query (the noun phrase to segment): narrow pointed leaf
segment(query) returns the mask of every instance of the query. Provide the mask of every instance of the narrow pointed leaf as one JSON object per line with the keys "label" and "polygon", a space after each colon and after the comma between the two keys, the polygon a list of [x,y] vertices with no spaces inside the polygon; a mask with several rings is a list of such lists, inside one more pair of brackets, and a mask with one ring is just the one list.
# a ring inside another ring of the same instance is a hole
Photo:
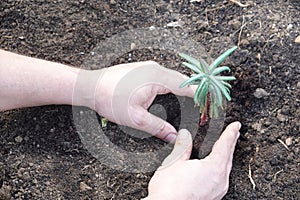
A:
{"label": "narrow pointed leaf", "polygon": [[229,81],[236,80],[236,78],[232,76],[216,76],[217,81],[218,80],[225,81]]}
{"label": "narrow pointed leaf", "polygon": [[218,80],[217,81],[215,77],[211,76],[210,75],[210,79],[217,88],[220,89],[220,90],[229,102],[230,100],[231,102],[231,98],[228,91],[227,91],[225,86],[223,86]]}
{"label": "narrow pointed leaf", "polygon": [[202,88],[202,89],[198,95],[198,99],[201,110],[205,109],[207,100],[208,89],[208,85],[209,84],[205,83]]}
{"label": "narrow pointed leaf", "polygon": [[214,115],[213,110],[214,112],[213,107],[215,105],[211,104],[210,106],[209,115],[211,117],[215,116]]}
{"label": "narrow pointed leaf", "polygon": [[203,73],[209,73],[209,66],[207,62],[201,58],[200,58],[199,62],[200,60],[200,66],[202,69]]}
{"label": "narrow pointed leaf", "polygon": [[222,84],[231,89],[232,87],[230,84],[224,81],[221,81]]}
{"label": "narrow pointed leaf", "polygon": [[208,85],[209,84],[205,83],[202,89],[199,94],[199,98],[202,99],[203,99],[207,96],[208,92]]}
{"label": "narrow pointed leaf", "polygon": [[215,93],[216,93],[216,97],[217,97],[215,101],[218,106],[222,105],[222,100],[223,100],[221,91],[220,90],[214,83],[212,86]]}
{"label": "narrow pointed leaf", "polygon": [[210,72],[214,71],[214,69],[220,65],[229,55],[237,49],[237,46],[235,46],[231,48],[226,51],[217,58],[210,66]]}
{"label": "narrow pointed leaf", "polygon": [[230,68],[226,66],[221,66],[223,67],[219,67],[215,69],[212,73],[214,75],[216,75],[224,71],[229,71],[230,73]]}
{"label": "narrow pointed leaf", "polygon": [[200,92],[202,89],[206,81],[206,78],[202,79],[202,80],[198,86],[195,92],[194,97],[194,102],[199,104],[199,102],[200,102],[198,97]]}
{"label": "narrow pointed leaf", "polygon": [[185,87],[187,85],[191,84],[197,80],[198,79],[200,79],[204,77],[204,75],[203,74],[199,74],[197,75],[192,77],[187,80],[180,85],[180,88]]}
{"label": "narrow pointed leaf", "polygon": [[211,103],[214,103],[216,101],[217,97],[216,92],[212,84],[209,85],[209,90]]}
{"label": "narrow pointed leaf", "polygon": [[218,113],[218,106],[214,105],[212,107],[214,115],[212,115],[216,118],[218,118],[219,114]]}
{"label": "narrow pointed leaf", "polygon": [[187,67],[193,71],[197,73],[201,73],[201,70],[195,66],[189,63],[185,62],[182,63],[182,64]]}
{"label": "narrow pointed leaf", "polygon": [[193,65],[198,67],[200,64],[200,62],[196,59],[188,55],[183,53],[179,53],[180,58],[181,57]]}

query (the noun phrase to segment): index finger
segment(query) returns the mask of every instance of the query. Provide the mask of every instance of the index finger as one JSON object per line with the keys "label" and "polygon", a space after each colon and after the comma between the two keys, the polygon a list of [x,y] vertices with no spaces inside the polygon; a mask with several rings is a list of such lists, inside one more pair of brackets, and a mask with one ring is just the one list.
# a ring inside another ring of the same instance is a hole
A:
{"label": "index finger", "polygon": [[189,78],[189,77],[174,70],[166,68],[161,66],[161,70],[165,71],[164,72],[163,77],[163,82],[164,86],[174,94],[180,96],[184,96],[193,97],[196,89],[196,87],[195,85],[191,85],[180,88],[180,85]]}
{"label": "index finger", "polygon": [[218,166],[224,166],[226,167],[232,163],[232,159],[236,143],[239,136],[239,131],[241,127],[241,123],[239,122],[234,122],[230,124],[229,124],[224,131],[218,140],[215,144],[212,149],[212,151],[208,157],[206,158],[212,160],[218,164]]}

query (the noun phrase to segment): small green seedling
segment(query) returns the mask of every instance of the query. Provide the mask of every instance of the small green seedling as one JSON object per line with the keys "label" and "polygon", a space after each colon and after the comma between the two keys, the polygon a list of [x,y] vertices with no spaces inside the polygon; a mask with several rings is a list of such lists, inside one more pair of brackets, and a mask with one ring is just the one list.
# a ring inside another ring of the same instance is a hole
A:
{"label": "small green seedling", "polygon": [[206,61],[202,59],[198,60],[186,54],[182,53],[178,54],[188,62],[183,62],[183,65],[189,68],[194,72],[189,79],[184,82],[180,85],[181,88],[190,85],[198,85],[194,95],[194,99],[195,105],[200,107],[199,111],[201,114],[200,126],[204,126],[208,120],[208,117],[218,117],[218,109],[220,106],[223,110],[223,94],[228,101],[231,101],[230,92],[231,85],[226,81],[237,80],[232,76],[221,76],[220,73],[224,71],[230,71],[230,68],[226,66],[219,66],[229,55],[238,48],[234,46],[222,54],[209,66]]}
{"label": "small green seedling", "polygon": [[102,117],[101,120],[101,124],[102,128],[105,128],[107,126],[108,120],[106,118]]}

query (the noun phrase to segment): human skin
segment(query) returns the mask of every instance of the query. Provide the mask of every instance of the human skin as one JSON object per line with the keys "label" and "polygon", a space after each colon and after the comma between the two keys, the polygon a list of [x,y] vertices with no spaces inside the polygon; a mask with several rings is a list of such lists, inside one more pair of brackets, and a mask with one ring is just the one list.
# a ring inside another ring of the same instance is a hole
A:
{"label": "human skin", "polygon": [[[151,114],[147,110],[156,96],[160,94],[173,93],[177,95],[193,97],[194,91],[192,87],[179,88],[180,84],[185,81],[187,77],[175,71],[167,69],[152,61],[124,64],[93,71],[83,70],[57,63],[24,56],[0,50],[0,111],[19,108],[55,104],[62,104],[88,107],[95,110],[101,115],[113,122],[145,131],[168,142],[174,142],[178,134],[175,128],[167,122]],[[180,131],[173,151],[154,175],[149,184],[149,196],[145,199],[221,199],[228,189],[228,179],[231,168],[233,152],[239,133],[240,124],[237,122],[228,126],[214,147],[212,153],[206,158],[202,160],[189,160],[192,144],[191,134],[186,130]],[[130,89],[124,92],[121,83],[123,78],[128,78],[130,84],[125,87]],[[140,79],[134,77],[136,72],[144,74]],[[174,189],[179,187],[180,190]]]}
{"label": "human skin", "polygon": [[227,192],[229,185],[229,177],[232,166],[233,153],[239,134],[239,130],[242,125],[238,122],[234,122],[226,127],[226,128],[218,140],[213,147],[212,151],[206,158],[199,160],[200,159],[189,160],[192,149],[192,138],[190,133],[186,130],[180,130],[173,150],[169,156],[164,161],[161,167],[158,168],[150,181],[148,188],[148,196],[145,200],[214,200],[222,199]]}
{"label": "human skin", "polygon": [[[90,71],[76,68],[57,63],[24,56],[0,50],[0,111],[17,108],[56,104],[63,104],[81,106],[85,106],[97,111],[99,115],[106,117],[110,121],[123,125],[142,130],[168,142],[174,141],[176,137],[177,133],[176,129],[169,123],[149,113],[147,110],[157,95],[171,92],[177,95],[186,96],[193,96],[193,89],[189,87],[183,88],[177,86],[188,78],[176,71],[167,69],[152,61],[141,62],[119,65],[99,70]],[[136,78],[131,78],[132,85],[137,87],[131,87],[132,91],[127,91],[121,98],[116,97],[119,81],[123,78],[130,75],[135,70],[140,70],[143,74],[147,74],[142,81],[144,83],[135,83]],[[116,98],[119,102],[112,105]],[[76,91],[75,97],[72,91]]]}

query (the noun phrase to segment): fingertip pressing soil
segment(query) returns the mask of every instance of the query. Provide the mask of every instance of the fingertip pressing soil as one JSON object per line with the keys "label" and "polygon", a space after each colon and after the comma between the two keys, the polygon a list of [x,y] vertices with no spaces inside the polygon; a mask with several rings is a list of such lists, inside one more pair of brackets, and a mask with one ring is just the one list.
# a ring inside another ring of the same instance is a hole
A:
{"label": "fingertip pressing soil", "polygon": [[[18,1],[2,0],[0,4],[0,48],[22,54],[81,67],[100,42],[123,32],[136,28],[145,28],[153,30],[159,27],[181,33],[198,42],[214,58],[233,45],[240,46],[222,65],[230,66],[232,70],[230,74],[238,79],[232,83],[232,101],[227,103],[224,127],[231,122],[238,120],[243,124],[234,155],[229,190],[224,199],[299,199],[300,189],[299,166],[300,98],[300,44],[295,42],[296,37],[300,35],[300,4],[299,0],[279,1],[258,0],[254,1],[240,1],[248,7],[242,7],[230,1],[176,1],[159,0],[151,1],[122,1],[112,0],[99,2],[95,0],[61,1],[42,1],[38,0]],[[139,199],[147,195],[147,185],[154,172],[138,172],[134,173],[113,169],[98,160],[84,147],[73,120],[72,106],[44,106],[0,112],[0,199]],[[148,152],[161,148],[166,144],[155,138],[140,139],[126,134],[116,125],[109,122],[104,132],[112,142],[127,151]],[[188,75],[191,73],[182,67],[180,58],[173,52],[156,49],[132,51],[116,60],[114,64],[146,60],[152,60]],[[165,108],[170,107],[171,112],[157,114],[165,117],[176,127],[179,121],[176,109],[177,100],[171,95],[156,98],[155,104],[161,104]],[[159,157],[153,165],[158,166],[166,154]],[[179,27],[166,26],[171,22],[179,22]],[[81,107],[83,112],[94,112]],[[193,156],[197,157],[199,152],[195,151]],[[257,94],[262,88],[265,92]],[[203,136],[198,135],[199,142]]]}

